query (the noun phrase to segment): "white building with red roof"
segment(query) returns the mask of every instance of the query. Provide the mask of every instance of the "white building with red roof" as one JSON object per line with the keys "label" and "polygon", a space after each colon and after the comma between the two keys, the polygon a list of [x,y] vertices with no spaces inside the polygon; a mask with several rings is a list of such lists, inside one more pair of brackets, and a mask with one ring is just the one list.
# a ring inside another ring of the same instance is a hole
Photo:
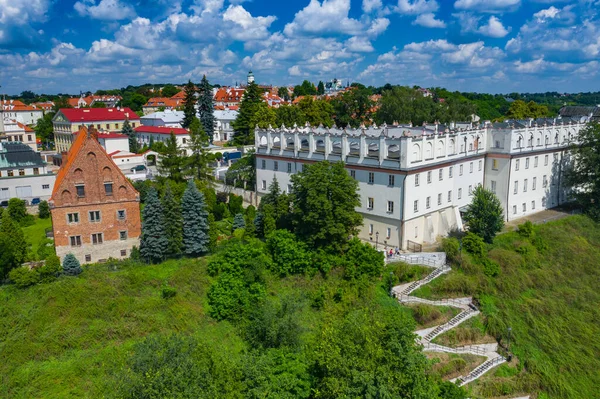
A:
{"label": "white building with red roof", "polygon": [[53,118],[53,124],[56,148],[58,152],[67,152],[74,140],[74,134],[78,132],[81,127],[94,127],[100,132],[119,132],[122,130],[124,121],[128,120],[133,128],[140,126],[140,117],[133,111],[129,108],[67,108],[65,109],[60,109]]}
{"label": "white building with red roof", "polygon": [[30,147],[33,151],[37,152],[36,136],[35,131],[26,125],[13,119],[6,117],[0,109],[0,141],[13,142],[20,142]]}
{"label": "white building with red roof", "polygon": [[189,130],[182,128],[159,126],[148,126],[142,125],[134,129],[136,133],[138,141],[141,145],[150,145],[151,138],[153,142],[165,142],[170,136],[171,132],[175,135],[178,145],[183,149],[188,149],[190,138]]}
{"label": "white building with red roof", "polygon": [[222,87],[217,90],[214,96],[214,103],[215,107],[225,107],[221,109],[233,107],[231,106],[237,107],[240,103],[245,92],[245,89],[241,88]]}
{"label": "white building with red roof", "polygon": [[76,97],[67,99],[68,104],[74,108],[80,108],[91,107],[95,103],[101,102],[105,104],[107,108],[115,107],[118,102],[122,100],[122,97],[118,95],[97,95],[83,96],[83,95],[78,98]]}
{"label": "white building with red roof", "polygon": [[151,114],[160,110],[175,110],[179,109],[183,107],[184,103],[183,99],[178,98],[160,97],[155,97],[149,99],[146,104],[142,108],[145,115]]}
{"label": "white building with red roof", "polygon": [[5,118],[13,119],[23,124],[28,125],[34,125],[37,123],[38,119],[43,118],[43,110],[37,108],[26,104],[18,100],[0,100],[0,105],[3,109]]}

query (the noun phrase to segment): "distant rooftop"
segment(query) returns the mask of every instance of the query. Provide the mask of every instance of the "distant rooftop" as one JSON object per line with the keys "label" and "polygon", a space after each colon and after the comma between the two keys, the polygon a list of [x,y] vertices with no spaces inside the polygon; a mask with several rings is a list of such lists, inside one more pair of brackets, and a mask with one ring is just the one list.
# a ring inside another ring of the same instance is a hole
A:
{"label": "distant rooftop", "polygon": [[18,142],[0,142],[0,169],[13,169],[24,168],[41,167],[46,166],[40,154],[33,151],[28,145]]}

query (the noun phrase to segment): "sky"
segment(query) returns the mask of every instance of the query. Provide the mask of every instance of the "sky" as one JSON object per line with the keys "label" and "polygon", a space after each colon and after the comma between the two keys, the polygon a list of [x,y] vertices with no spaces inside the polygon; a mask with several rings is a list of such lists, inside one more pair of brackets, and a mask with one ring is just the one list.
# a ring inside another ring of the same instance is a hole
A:
{"label": "sky", "polygon": [[182,83],[190,79],[197,83],[205,73],[210,82],[229,85],[245,81],[248,71],[252,70],[258,83],[279,85],[300,84],[305,78],[314,82],[337,79],[377,86],[387,83],[426,87],[443,87],[453,90],[496,93],[557,91],[561,92],[600,91],[600,0],[245,0],[0,0],[0,91],[15,95],[27,89],[39,93],[75,93],[150,83]]}

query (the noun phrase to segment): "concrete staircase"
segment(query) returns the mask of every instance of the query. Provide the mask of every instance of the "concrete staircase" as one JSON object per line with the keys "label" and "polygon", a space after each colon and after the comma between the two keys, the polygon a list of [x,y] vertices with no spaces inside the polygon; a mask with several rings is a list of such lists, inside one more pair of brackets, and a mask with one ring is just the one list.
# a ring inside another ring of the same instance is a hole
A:
{"label": "concrete staircase", "polygon": [[477,379],[490,370],[495,367],[507,361],[505,358],[499,355],[498,356],[487,360],[483,363],[470,372],[467,376],[462,377],[458,377],[455,382],[462,386]]}
{"label": "concrete staircase", "polygon": [[421,339],[424,341],[429,342],[439,335],[457,326],[463,322],[481,313],[477,310],[472,308],[468,308],[450,320],[446,323],[438,326],[433,330],[427,334]]}
{"label": "concrete staircase", "polygon": [[444,265],[437,268],[424,279],[416,281],[412,283],[397,294],[401,295],[408,295],[423,285],[424,285],[443,274],[447,273],[452,269],[448,266]]}

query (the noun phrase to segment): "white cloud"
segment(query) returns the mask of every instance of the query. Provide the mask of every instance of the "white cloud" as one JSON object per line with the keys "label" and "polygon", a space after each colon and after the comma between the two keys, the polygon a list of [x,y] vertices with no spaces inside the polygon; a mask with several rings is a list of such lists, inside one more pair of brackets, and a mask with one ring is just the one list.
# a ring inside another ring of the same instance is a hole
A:
{"label": "white cloud", "polygon": [[369,13],[373,11],[378,10],[382,8],[382,1],[380,0],[363,0],[362,3],[362,9],[365,13]]}
{"label": "white cloud", "polygon": [[373,20],[370,26],[366,32],[368,36],[373,37],[377,37],[387,29],[390,23],[390,20],[386,18],[378,18],[374,20]]}
{"label": "white cloud", "polygon": [[356,52],[372,52],[375,50],[372,45],[370,41],[364,36],[356,37],[358,36],[353,36],[346,41],[345,44],[348,50]]}
{"label": "white cloud", "polygon": [[0,0],[0,23],[2,24],[21,25],[29,23],[31,21],[44,21],[46,18],[46,14],[50,5],[50,0]]}
{"label": "white cloud", "polygon": [[311,0],[309,4],[303,9],[296,13],[293,21],[287,24],[284,29],[284,33],[289,37],[299,34],[305,33],[312,34],[341,33],[353,35],[358,33],[362,30],[362,25],[360,21],[348,17],[350,9],[350,0],[323,0],[322,3],[317,0]]}
{"label": "white cloud", "polygon": [[434,12],[438,10],[439,6],[436,0],[398,0],[398,3],[396,7],[394,7],[394,11],[403,14],[415,15],[425,13]]}
{"label": "white cloud", "polygon": [[299,66],[297,65],[291,66],[293,67],[288,68],[288,72],[290,76],[301,76],[301,74],[302,74]]}
{"label": "white cloud", "polygon": [[80,16],[88,16],[93,19],[108,21],[114,21],[133,18],[137,15],[131,5],[121,3],[120,0],[101,0],[97,5],[95,0],[82,0],[84,1],[79,1],[74,4],[74,8]]}
{"label": "white cloud", "polygon": [[550,8],[542,10],[538,12],[533,15],[535,19],[539,22],[543,22],[548,19],[552,19],[556,17],[560,12],[560,11],[557,7],[551,6]]}
{"label": "white cloud", "polygon": [[522,0],[457,0],[454,4],[454,8],[461,10],[472,10],[477,11],[492,12],[510,9],[516,9],[520,4]]}
{"label": "white cloud", "polygon": [[457,46],[443,39],[437,40],[431,40],[424,42],[417,43],[413,42],[404,46],[404,50],[412,51],[417,52],[439,52],[455,50]]}
{"label": "white cloud", "polygon": [[266,38],[269,34],[268,27],[276,20],[276,16],[258,17],[254,17],[241,6],[237,5],[237,6],[230,5],[224,13],[223,16],[223,20],[233,22],[242,29],[236,29],[230,32],[234,39],[243,41],[250,40],[257,40]]}
{"label": "white cloud", "polygon": [[503,25],[501,21],[495,16],[491,16],[488,21],[488,23],[479,27],[477,31],[485,36],[493,37],[496,38],[500,38],[505,36],[509,33],[510,29],[509,27],[508,31]]}
{"label": "white cloud", "polygon": [[413,25],[420,25],[425,27],[434,28],[446,28],[446,23],[441,20],[435,19],[435,15],[432,13],[425,13],[417,16],[414,22],[413,20]]}

